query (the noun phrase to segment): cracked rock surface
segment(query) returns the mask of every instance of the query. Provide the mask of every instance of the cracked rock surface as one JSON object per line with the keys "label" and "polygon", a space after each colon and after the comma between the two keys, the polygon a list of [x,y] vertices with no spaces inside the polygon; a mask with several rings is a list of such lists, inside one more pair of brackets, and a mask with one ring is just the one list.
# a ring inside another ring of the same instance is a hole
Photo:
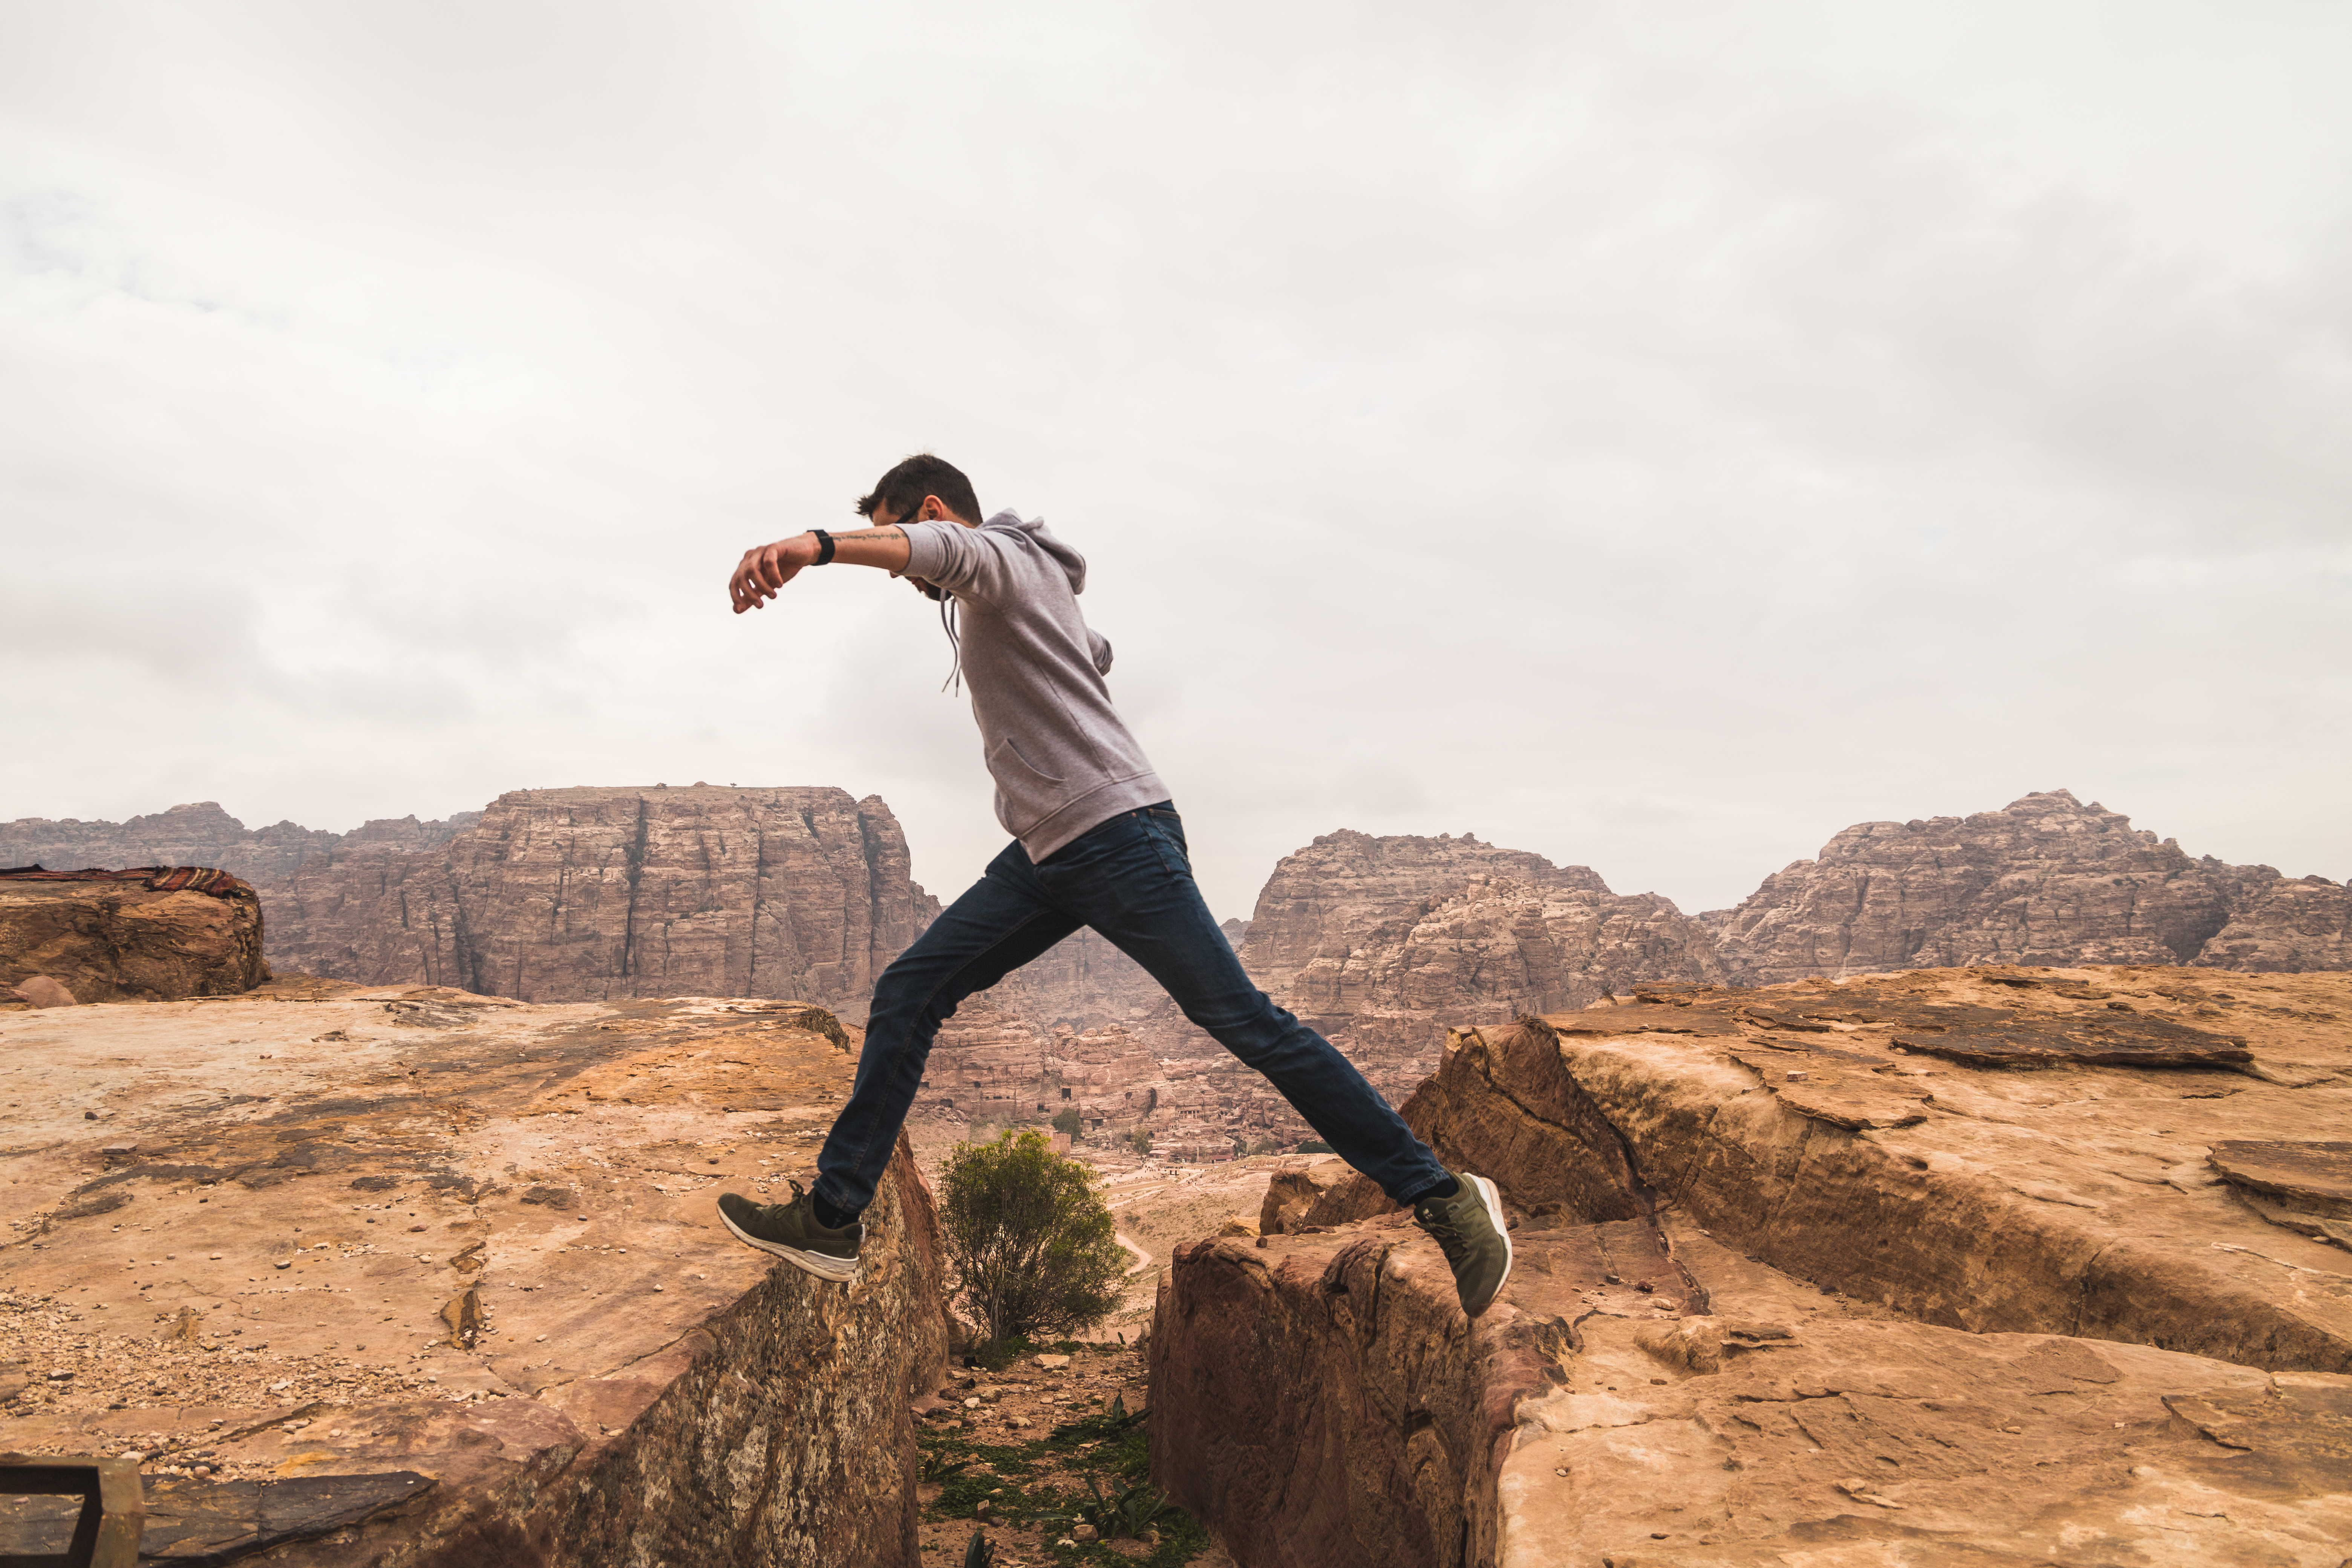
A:
{"label": "cracked rock surface", "polygon": [[[2339,1563],[2352,1523],[2352,1260],[2329,1231],[2352,1105],[2352,979],[2121,968],[1931,972],[1752,990],[1655,986],[1610,1006],[1454,1035],[1444,1065],[1404,1110],[1449,1161],[1496,1178],[1512,1210],[1517,1268],[1495,1309],[1465,1320],[1436,1247],[1360,1180],[1293,1174],[1268,1194],[1258,1239],[1226,1236],[1177,1251],[1151,1336],[1155,1475],[1216,1530],[1240,1564],[1403,1563]],[[1936,1054],[1955,1035],[2011,1039],[2018,1055]]]}
{"label": "cracked rock surface", "polygon": [[824,1564],[904,1562],[917,1529],[910,1395],[938,1385],[948,1343],[936,1227],[928,1192],[904,1148],[872,1211],[865,1273],[854,1287],[824,1286],[733,1241],[715,1219],[718,1191],[773,1192],[805,1169],[855,1068],[837,1022],[802,1005],[694,999],[535,1006],[417,986],[376,989],[289,980],[229,1001],[80,1007],[0,1016],[11,1205],[0,1315],[0,1449],[139,1455],[152,1498],[149,1532],[183,1531],[178,1555],[312,1563],[614,1563],[658,1560]]}

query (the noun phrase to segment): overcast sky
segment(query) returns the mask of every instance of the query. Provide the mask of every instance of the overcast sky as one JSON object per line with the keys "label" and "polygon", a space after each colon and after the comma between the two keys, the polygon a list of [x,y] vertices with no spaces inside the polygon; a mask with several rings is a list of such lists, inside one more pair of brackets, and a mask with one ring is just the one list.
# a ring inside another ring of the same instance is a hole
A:
{"label": "overcast sky", "polygon": [[951,898],[1000,845],[976,738],[929,607],[880,574],[830,568],[736,619],[723,583],[746,545],[844,519],[884,467],[926,447],[967,468],[985,506],[1040,514],[1093,563],[1084,610],[1118,647],[1113,692],[1183,808],[1212,908],[1245,916],[1276,858],[1325,831],[1475,833],[1704,910],[1730,903],[1853,821],[1974,812],[2062,785],[2224,859],[2352,876],[2352,7],[2321,3],[1073,5],[69,5],[0,3],[0,816],[115,817],[212,798],[251,825],[446,815],[520,786],[671,783],[831,784],[882,795],[906,821],[920,880]]}

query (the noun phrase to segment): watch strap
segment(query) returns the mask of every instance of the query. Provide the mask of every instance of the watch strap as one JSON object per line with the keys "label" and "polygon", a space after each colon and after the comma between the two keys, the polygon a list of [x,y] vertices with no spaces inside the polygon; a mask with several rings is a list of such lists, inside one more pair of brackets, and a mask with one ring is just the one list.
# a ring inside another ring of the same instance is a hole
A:
{"label": "watch strap", "polygon": [[820,528],[810,531],[819,542],[819,552],[815,562],[816,565],[829,564],[835,558],[836,552],[836,542],[829,531]]}

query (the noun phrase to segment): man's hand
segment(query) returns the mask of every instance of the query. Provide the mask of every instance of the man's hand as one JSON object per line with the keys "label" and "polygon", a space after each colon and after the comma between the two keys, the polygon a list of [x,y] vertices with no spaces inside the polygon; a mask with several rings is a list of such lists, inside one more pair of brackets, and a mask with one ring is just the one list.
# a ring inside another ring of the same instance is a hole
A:
{"label": "man's hand", "polygon": [[[735,614],[761,606],[803,569],[815,563],[820,546],[813,533],[804,533],[746,551],[729,584]],[[910,547],[905,533],[895,524],[883,525],[834,534],[835,563],[876,567],[898,574],[905,568],[910,559]]]}
{"label": "man's hand", "polygon": [[814,563],[819,547],[813,534],[803,533],[746,551],[730,582],[734,613],[740,615],[748,609],[761,608],[803,568]]}

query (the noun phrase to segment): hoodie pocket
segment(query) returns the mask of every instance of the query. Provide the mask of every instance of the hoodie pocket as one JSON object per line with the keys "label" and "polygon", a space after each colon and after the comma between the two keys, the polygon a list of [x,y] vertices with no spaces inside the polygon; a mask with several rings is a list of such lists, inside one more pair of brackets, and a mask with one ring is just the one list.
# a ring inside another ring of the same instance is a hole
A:
{"label": "hoodie pocket", "polygon": [[987,765],[1001,795],[1000,820],[1006,830],[1019,837],[1065,803],[1070,788],[1068,782],[1038,769],[1022,753],[1013,739],[1008,735],[988,753]]}

